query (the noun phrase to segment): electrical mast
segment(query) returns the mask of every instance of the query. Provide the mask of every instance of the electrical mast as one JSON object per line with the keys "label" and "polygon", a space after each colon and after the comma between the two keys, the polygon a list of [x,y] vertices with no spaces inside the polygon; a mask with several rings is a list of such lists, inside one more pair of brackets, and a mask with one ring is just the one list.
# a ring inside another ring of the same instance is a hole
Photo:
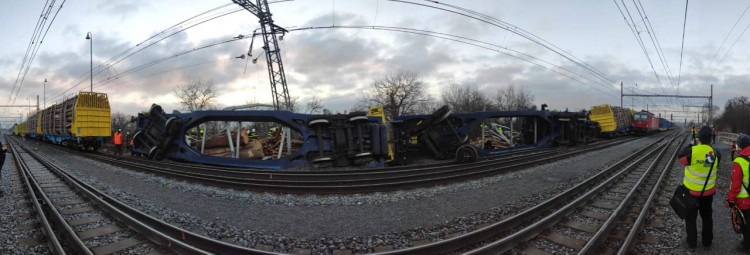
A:
{"label": "electrical mast", "polygon": [[255,4],[248,0],[231,0],[235,3],[243,7],[255,16],[259,18],[259,22],[261,27],[261,35],[263,38],[265,55],[267,62],[270,83],[272,91],[273,103],[275,110],[284,110],[291,111],[291,103],[280,52],[280,48],[278,44],[277,33],[283,36],[288,30],[273,24],[272,15],[270,11],[266,0],[257,0]]}

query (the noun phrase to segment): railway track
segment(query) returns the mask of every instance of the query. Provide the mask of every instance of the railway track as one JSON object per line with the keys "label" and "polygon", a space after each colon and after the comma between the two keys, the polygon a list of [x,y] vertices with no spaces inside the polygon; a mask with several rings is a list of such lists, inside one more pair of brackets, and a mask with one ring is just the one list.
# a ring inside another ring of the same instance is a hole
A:
{"label": "railway track", "polygon": [[602,149],[631,141],[635,138],[603,142],[581,149],[557,149],[553,151],[535,151],[517,154],[466,164],[449,164],[397,167],[378,169],[344,170],[305,172],[254,170],[168,162],[159,162],[133,159],[125,157],[107,156],[100,154],[83,154],[83,156],[105,163],[143,172],[153,173],[172,178],[214,186],[263,192],[293,193],[336,194],[373,192],[382,192],[431,186],[501,174],[579,155],[583,153]]}
{"label": "railway track", "polygon": [[174,226],[137,210],[115,199],[85,183],[42,157],[32,150],[27,149],[17,140],[5,136],[14,159],[23,188],[28,192],[27,201],[38,221],[43,237],[39,242],[46,242],[50,252],[57,254],[110,254],[114,253],[183,254],[278,254],[225,243],[199,235]]}
{"label": "railway track", "polygon": [[[498,254],[509,252],[537,254],[558,253],[562,250],[568,250],[564,253],[592,254],[604,252],[626,254],[638,240],[638,234],[644,223],[655,200],[661,182],[676,156],[676,149],[668,161],[663,159],[668,147],[677,148],[681,145],[672,145],[679,136],[675,136],[665,143],[664,137],[632,154],[564,192],[548,200],[504,220],[450,238],[405,249],[381,253],[377,254],[440,254],[451,253],[474,254]],[[538,239],[559,249],[548,250],[544,247],[536,247]],[[571,237],[573,230],[578,232],[578,238]],[[587,218],[586,223],[578,222],[580,218]],[[563,228],[571,231],[557,231]],[[585,235],[586,239],[578,239]]]}

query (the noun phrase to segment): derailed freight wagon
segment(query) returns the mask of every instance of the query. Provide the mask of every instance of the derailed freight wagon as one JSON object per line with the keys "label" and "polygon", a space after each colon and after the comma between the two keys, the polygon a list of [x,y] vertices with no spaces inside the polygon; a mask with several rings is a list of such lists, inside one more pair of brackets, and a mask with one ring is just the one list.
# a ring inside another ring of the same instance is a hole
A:
{"label": "derailed freight wagon", "polygon": [[343,166],[383,166],[388,155],[387,132],[387,128],[379,117],[366,116],[364,112],[345,114],[319,115],[302,114],[285,111],[241,110],[197,111],[189,113],[165,113],[160,105],[153,105],[147,114],[140,114],[132,120],[137,122],[137,130],[133,138],[132,152],[157,160],[165,158],[175,160],[207,164],[243,167],[278,169],[290,168],[309,164],[316,167]]}
{"label": "derailed freight wagon", "polygon": [[75,147],[86,150],[97,150],[102,144],[104,139],[111,136],[111,113],[108,98],[106,93],[89,92],[81,91],[78,95],[46,108],[34,114],[25,122],[16,126],[18,135],[34,138],[70,147]]}
{"label": "derailed freight wagon", "polygon": [[601,128],[601,135],[609,138],[620,135],[626,135],[631,132],[633,115],[634,114],[631,109],[617,106],[611,106],[608,104],[604,104],[591,107],[590,120],[598,122]]}

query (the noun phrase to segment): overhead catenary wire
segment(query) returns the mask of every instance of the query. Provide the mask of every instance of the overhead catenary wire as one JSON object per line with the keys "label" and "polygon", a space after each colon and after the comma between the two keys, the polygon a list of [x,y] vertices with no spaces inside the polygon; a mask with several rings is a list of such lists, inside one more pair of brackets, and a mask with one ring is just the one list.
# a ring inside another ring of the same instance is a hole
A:
{"label": "overhead catenary wire", "polygon": [[[130,48],[118,53],[103,64],[97,66],[92,76],[96,76],[106,70],[112,67],[118,63],[155,44],[188,29],[215,19],[231,14],[242,11],[242,8],[235,8],[206,17],[201,17],[210,13],[232,5],[234,5],[231,3],[218,6],[193,16],[165,29]],[[84,77],[85,77],[92,72],[89,71],[62,87],[67,88],[51,97],[48,97],[48,101],[61,97],[76,87],[80,86],[85,81]],[[181,25],[186,27],[182,27],[177,31],[169,34],[157,41],[144,46],[136,52],[131,52],[131,51],[147,42],[156,38],[160,35],[166,34],[169,31],[181,26]],[[276,0],[272,1],[269,1],[268,4],[273,4],[293,1],[295,0]],[[128,55],[123,57],[126,53]]]}
{"label": "overhead catenary wire", "polygon": [[[610,92],[602,90],[603,89],[580,80],[570,75],[535,62],[529,59],[540,61],[570,73],[576,76],[580,76],[585,79],[592,81],[590,78],[583,76],[572,71],[546,61],[521,52],[506,48],[502,46],[465,37],[458,36],[432,31],[400,27],[376,26],[364,25],[366,26],[328,26],[308,27],[288,29],[289,32],[297,31],[323,29],[367,29],[400,32],[428,36],[447,40],[465,44],[484,49],[500,53],[529,63],[541,67],[588,86],[614,98],[620,98]],[[515,55],[504,51],[508,51],[522,55],[523,57]]]}
{"label": "overhead catenary wire", "polygon": [[225,58],[222,58],[205,61],[193,64],[182,66],[161,71],[142,76],[137,78],[131,79],[126,82],[122,83],[114,83],[114,82],[103,84],[98,84],[98,89],[102,89],[110,87],[114,85],[118,85],[121,86],[129,84],[135,81],[141,80],[147,78],[179,70],[195,67],[208,64],[234,59],[236,57],[229,57]]}
{"label": "overhead catenary wire", "polygon": [[121,73],[116,76],[108,78],[95,84],[95,85],[99,86],[107,84],[113,81],[121,78],[132,73],[137,72],[146,68],[180,56],[200,50],[218,45],[236,41],[241,40],[247,39],[249,37],[234,37],[234,38],[217,42],[212,43],[205,45],[184,50],[178,52],[172,55],[160,58],[142,65],[132,68]]}
{"label": "overhead catenary wire", "polygon": [[[748,24],[738,37],[737,37],[731,45],[718,61],[712,70],[709,76],[712,76],[724,60],[728,54],[732,50],[734,46],[742,37],[746,31],[750,28],[750,24]],[[740,16],[735,23],[730,31],[725,37],[722,43],[714,56],[714,58],[717,56],[721,48],[724,44],[725,42],[736,26],[748,10],[749,8],[750,10],[750,5],[748,5]]]}
{"label": "overhead catenary wire", "polygon": [[688,8],[689,0],[686,0],[686,4],[684,17],[683,28],[682,38],[680,56],[680,65],[678,73],[678,91],[681,80],[681,71],[683,59],[685,31],[686,27],[686,21]]}
{"label": "overhead catenary wire", "polygon": [[[234,13],[238,12],[242,10],[238,8],[225,12],[216,15],[210,18],[201,21],[197,23],[181,29],[165,36],[144,46],[137,50],[133,52],[131,51],[139,46],[132,47],[128,50],[122,52],[128,53],[124,56],[120,55],[119,57],[110,59],[104,64],[98,66],[96,70],[94,70],[93,77],[98,75],[111,66],[113,66],[134,55],[166,39],[186,30],[196,26],[215,19],[221,17]],[[84,80],[75,80],[64,87],[69,87],[69,88],[53,96],[51,99],[57,98],[63,95],[69,91],[81,85]],[[162,33],[172,29],[173,27],[168,28],[159,33]],[[149,39],[137,44],[139,45],[151,39]],[[74,86],[73,83],[77,83]],[[150,38],[154,38],[153,36]],[[87,72],[87,74],[91,72]]]}
{"label": "overhead catenary wire", "polygon": [[[58,10],[52,20],[47,27],[44,33],[41,37],[30,57],[30,59],[19,84],[19,89],[16,93],[14,100],[12,101],[14,104],[22,85],[25,80],[25,78],[29,71],[33,62],[36,57],[47,34],[54,20],[62,7],[62,3],[58,9]],[[45,16],[45,20],[42,24],[46,24],[46,21],[54,6],[55,1],[53,0]],[[41,36],[41,29],[39,32]],[[64,5],[65,0],[63,2]]]}
{"label": "overhead catenary wire", "polygon": [[[545,48],[575,64],[576,65],[600,78],[607,83],[611,85],[617,83],[617,82],[608,77],[598,70],[563,49],[540,37],[530,32],[509,23],[485,14],[469,9],[436,1],[428,0],[424,0],[424,1],[447,7],[458,11],[451,10],[435,6],[427,5],[408,1],[398,0],[388,0],[395,2],[410,4],[432,8],[456,14],[480,21],[505,30],[522,37]],[[610,86],[609,89],[615,90],[614,86]]]}
{"label": "overhead catenary wire", "polygon": [[[34,43],[39,39],[41,35],[41,31],[44,30],[44,25],[46,24],[47,18],[53,6],[55,1],[51,2],[47,0],[44,5],[36,24],[27,48],[26,52],[22,61],[20,69],[8,99],[11,103],[15,103],[17,95],[21,88],[22,82],[26,72],[25,72],[32,63],[32,58],[31,56],[35,55],[34,53],[38,48],[39,43]],[[19,80],[21,81],[19,84]]]}
{"label": "overhead catenary wire", "polygon": [[[645,9],[640,4],[640,0],[638,0],[637,4],[635,0],[632,1],[639,15],[645,26],[647,32],[652,43],[653,48],[654,47],[660,62],[671,85],[673,86],[675,82],[673,80],[665,63],[665,59],[662,55],[661,48],[657,46],[655,36],[655,32],[652,33],[652,30],[649,24],[650,24],[645,13]],[[660,87],[665,94],[667,93],[666,89],[665,89],[660,82]]]}
{"label": "overhead catenary wire", "polygon": [[[661,84],[661,80],[653,65],[653,63],[650,56],[640,35],[635,26],[635,21],[623,0],[619,0],[622,2],[625,12],[624,14],[622,10],[616,0],[613,0],[616,5],[617,5],[618,9],[623,16],[631,31],[638,42],[658,82]],[[631,19],[628,22],[628,16]],[[625,13],[628,13],[626,18]]]}

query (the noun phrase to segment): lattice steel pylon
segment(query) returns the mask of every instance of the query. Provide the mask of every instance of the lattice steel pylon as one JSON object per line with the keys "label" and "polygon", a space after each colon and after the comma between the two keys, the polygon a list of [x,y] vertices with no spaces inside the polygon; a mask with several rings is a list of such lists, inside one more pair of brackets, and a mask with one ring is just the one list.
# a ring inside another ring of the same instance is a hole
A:
{"label": "lattice steel pylon", "polygon": [[[270,83],[272,91],[273,104],[276,110],[285,110],[292,111],[291,102],[283,66],[280,50],[278,43],[277,34],[285,34],[288,30],[273,24],[272,15],[270,11],[266,0],[257,0],[255,4],[248,0],[231,0],[235,3],[241,6],[259,18],[259,22],[261,26],[261,35],[263,38],[264,44],[263,48],[265,52],[266,56]],[[280,85],[281,92],[278,91]]]}

